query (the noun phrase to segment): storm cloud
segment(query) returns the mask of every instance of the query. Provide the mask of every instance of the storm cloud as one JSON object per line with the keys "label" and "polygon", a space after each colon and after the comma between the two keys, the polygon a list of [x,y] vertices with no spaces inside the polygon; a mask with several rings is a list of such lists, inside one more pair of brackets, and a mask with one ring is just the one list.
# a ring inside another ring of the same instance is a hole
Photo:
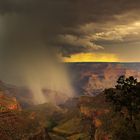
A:
{"label": "storm cloud", "polygon": [[[45,49],[52,49],[56,50],[65,56],[68,56],[75,53],[84,52],[94,51],[99,49],[99,51],[102,47],[94,43],[94,38],[89,37],[91,34],[91,30],[93,31],[92,34],[94,34],[106,30],[107,26],[113,26],[117,24],[127,24],[134,21],[139,18],[139,12],[140,0],[78,0],[25,0],[4,0],[0,2],[0,14],[1,12],[0,21],[0,29],[2,29],[1,34],[1,46],[10,51],[12,50],[21,52],[26,51],[32,51],[35,47],[41,49],[41,45]],[[86,26],[91,23],[96,24],[92,26],[88,32],[80,28]],[[70,41],[76,43],[69,43],[69,36],[75,40]],[[86,44],[82,44],[82,42],[87,42]],[[77,40],[81,43],[77,43],[76,40]],[[60,35],[61,39],[59,41]],[[93,45],[86,45],[91,44]]]}
{"label": "storm cloud", "polygon": [[[30,66],[34,64],[34,62],[39,62],[45,59],[53,61],[59,60],[58,56],[70,57],[71,55],[81,53],[95,53],[97,52],[110,53],[122,52],[121,47],[122,43],[130,46],[129,42],[134,43],[139,42],[140,31],[138,30],[140,27],[140,9],[139,11],[140,1],[138,0],[71,0],[15,0],[1,0],[0,3],[0,64],[2,73],[2,77],[8,77],[8,73],[12,73],[11,79],[14,79],[18,75],[18,71],[13,73],[10,71],[16,71],[15,68],[25,69],[23,65],[26,63]],[[113,46],[119,44],[116,48]]]}

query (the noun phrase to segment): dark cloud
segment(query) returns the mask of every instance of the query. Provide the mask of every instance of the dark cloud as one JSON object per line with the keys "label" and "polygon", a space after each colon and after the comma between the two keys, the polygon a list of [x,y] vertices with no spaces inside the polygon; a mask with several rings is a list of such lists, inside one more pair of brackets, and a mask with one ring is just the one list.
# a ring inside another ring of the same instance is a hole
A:
{"label": "dark cloud", "polygon": [[[0,3],[0,11],[1,15],[0,19],[3,21],[1,26],[3,27],[1,46],[4,46],[4,50],[7,53],[12,51],[15,53],[31,51],[35,49],[39,51],[39,50],[52,49],[56,50],[56,49],[64,55],[69,55],[74,53],[83,52],[87,52],[87,47],[80,45],[78,46],[74,45],[70,45],[65,42],[65,44],[62,43],[56,38],[60,35],[76,35],[80,39],[85,38],[84,33],[76,30],[82,25],[89,23],[103,24],[103,25],[110,21],[110,22],[115,21],[115,24],[120,22],[124,23],[125,22],[129,22],[130,20],[134,20],[140,16],[138,14],[140,2],[139,0],[78,0],[23,0],[2,0]],[[116,18],[116,16],[124,14],[130,12],[134,12],[130,19],[126,18],[122,19]],[[81,38],[82,34],[84,36]],[[92,49],[94,50],[94,46]]]}

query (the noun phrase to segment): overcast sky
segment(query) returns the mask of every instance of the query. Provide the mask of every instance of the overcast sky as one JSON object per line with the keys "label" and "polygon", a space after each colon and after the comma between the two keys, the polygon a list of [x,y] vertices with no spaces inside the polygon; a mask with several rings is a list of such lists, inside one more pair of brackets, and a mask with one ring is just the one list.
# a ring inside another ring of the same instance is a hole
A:
{"label": "overcast sky", "polygon": [[1,58],[5,63],[13,60],[16,64],[15,60],[20,58],[21,59],[27,57],[36,53],[40,56],[42,52],[47,54],[48,50],[56,53],[60,56],[63,61],[85,61],[83,60],[92,61],[140,61],[140,0],[0,0],[0,52]]}

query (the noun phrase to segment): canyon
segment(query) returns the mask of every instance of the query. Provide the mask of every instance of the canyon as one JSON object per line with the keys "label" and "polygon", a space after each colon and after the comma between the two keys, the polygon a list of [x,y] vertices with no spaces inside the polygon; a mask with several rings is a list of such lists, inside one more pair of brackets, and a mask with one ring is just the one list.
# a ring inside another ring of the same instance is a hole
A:
{"label": "canyon", "polygon": [[[47,97],[47,95],[53,93],[54,97],[53,102],[35,105],[33,102],[32,93],[27,87],[20,87],[0,81],[0,137],[4,140],[63,140],[87,140],[91,139],[100,140],[111,140],[111,135],[112,123],[116,123],[116,120],[111,119],[110,106],[106,101],[103,92],[105,88],[110,88],[115,87],[116,81],[119,76],[124,75],[129,76],[133,75],[135,77],[139,80],[140,78],[140,64],[136,64],[134,63],[130,64],[118,63],[75,63],[71,64],[66,64],[71,74],[72,82],[77,94],[73,97],[66,100],[65,94],[52,90],[46,88],[42,89],[42,93]],[[56,102],[60,95],[64,98],[63,102]]]}

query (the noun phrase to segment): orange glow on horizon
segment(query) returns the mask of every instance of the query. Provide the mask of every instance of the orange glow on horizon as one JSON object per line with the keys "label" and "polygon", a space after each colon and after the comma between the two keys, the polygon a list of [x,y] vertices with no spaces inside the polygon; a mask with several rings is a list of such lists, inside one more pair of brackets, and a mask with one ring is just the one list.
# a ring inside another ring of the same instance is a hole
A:
{"label": "orange glow on horizon", "polygon": [[118,57],[114,54],[100,53],[97,54],[93,53],[81,53],[77,54],[71,55],[71,57],[66,57],[62,58],[62,61],[65,62],[117,62],[119,61]]}

